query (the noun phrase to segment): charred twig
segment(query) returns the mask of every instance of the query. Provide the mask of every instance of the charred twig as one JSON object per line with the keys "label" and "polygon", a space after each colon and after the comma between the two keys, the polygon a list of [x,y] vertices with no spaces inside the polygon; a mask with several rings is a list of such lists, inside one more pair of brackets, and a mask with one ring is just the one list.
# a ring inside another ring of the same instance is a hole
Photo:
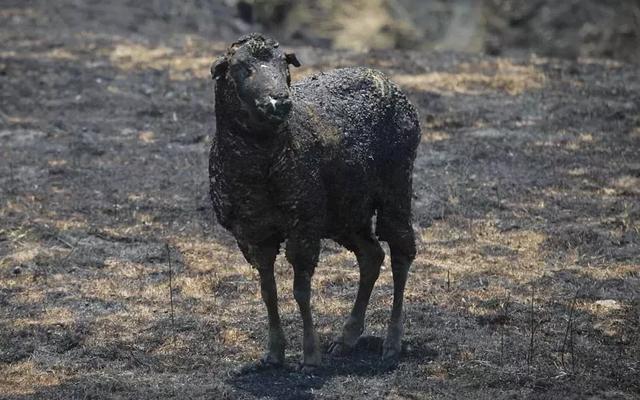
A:
{"label": "charred twig", "polygon": [[[80,240],[79,237],[75,242],[75,244],[71,245],[66,242],[62,242],[66,244],[70,247],[70,248],[69,252],[60,260],[60,262],[59,266],[62,267],[65,262],[73,255],[77,248]],[[62,241],[58,236],[58,240]]]}
{"label": "charred twig", "polygon": [[71,244],[70,243],[59,236],[56,236],[56,239],[63,244],[68,247],[68,248],[73,249],[75,246]]}
{"label": "charred twig", "polygon": [[11,194],[15,194],[16,192],[16,181],[15,177],[14,166],[10,161],[9,166],[10,174],[10,178],[9,193]]}
{"label": "charred twig", "polygon": [[[569,311],[569,317],[565,331],[561,349],[561,362],[564,367],[565,363],[565,358],[564,358],[567,347],[569,344],[570,336],[572,343],[573,323],[573,318],[575,307],[577,301],[579,290],[576,290],[575,295],[571,303]],[[571,350],[573,350],[573,345],[574,344],[570,343],[571,347]],[[573,359],[575,357],[571,354]]]}
{"label": "charred twig", "polygon": [[527,367],[530,368],[533,361],[534,352],[535,344],[535,330],[536,328],[534,316],[534,306],[535,286],[532,285],[531,294],[530,320],[530,339],[529,350],[527,360]]}
{"label": "charred twig", "polygon": [[132,359],[138,364],[146,368],[150,371],[152,370],[152,369],[151,365],[146,362],[142,360],[138,357],[136,356],[133,350],[132,349],[129,353]]}
{"label": "charred twig", "polygon": [[569,340],[569,351],[571,355],[571,369],[573,374],[575,375],[576,371],[576,361],[574,343],[574,331],[573,327],[570,331]]}
{"label": "charred twig", "polygon": [[170,299],[170,316],[171,320],[172,338],[174,344],[175,342],[175,331],[174,308],[173,294],[172,279],[173,281],[172,274],[173,276],[172,267],[170,249],[169,244],[166,244],[167,257],[168,261],[169,273],[169,277]]}
{"label": "charred twig", "polygon": [[503,303],[503,322],[501,326],[501,357],[500,355],[501,365],[505,364],[504,363],[504,355],[505,333],[505,325],[508,320],[508,316],[510,297],[510,293],[508,293],[507,296],[505,303]]}

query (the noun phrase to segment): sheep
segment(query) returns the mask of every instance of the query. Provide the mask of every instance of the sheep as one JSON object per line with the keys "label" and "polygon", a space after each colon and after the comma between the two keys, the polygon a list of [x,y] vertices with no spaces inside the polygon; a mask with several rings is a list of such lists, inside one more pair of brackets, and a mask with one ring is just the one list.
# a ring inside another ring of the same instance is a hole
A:
{"label": "sheep", "polygon": [[320,342],[314,328],[311,307],[311,280],[318,261],[321,239],[332,239],[356,255],[361,278],[355,302],[340,335],[329,346],[329,353],[340,356],[350,353],[364,329],[365,310],[385,256],[378,240],[386,241],[390,249],[394,291],[392,308],[382,355],[384,362],[394,367],[399,360],[403,333],[403,298],[409,268],[417,253],[411,219],[412,170],[421,133],[416,110],[397,86],[379,71],[366,68],[343,68],[313,75],[292,85],[288,65],[301,66],[294,53],[283,53],[276,41],[258,33],[240,37],[210,68],[215,84],[216,131],[211,148],[209,169],[211,196],[215,213],[220,224],[232,233],[244,257],[259,272],[261,293],[268,315],[268,342],[266,354],[253,368],[280,367],[284,362],[286,340],[281,326],[274,273],[274,261],[284,241],[286,258],[293,268],[293,293],[303,321],[303,352],[301,370],[309,372],[321,364]]}

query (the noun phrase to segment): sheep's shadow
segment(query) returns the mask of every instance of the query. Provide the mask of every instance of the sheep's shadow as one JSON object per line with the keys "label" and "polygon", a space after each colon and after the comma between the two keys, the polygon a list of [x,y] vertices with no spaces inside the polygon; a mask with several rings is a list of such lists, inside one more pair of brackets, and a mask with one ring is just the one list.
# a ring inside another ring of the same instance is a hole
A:
{"label": "sheep's shadow", "polygon": [[[344,357],[335,357],[325,353],[322,366],[317,368],[312,374],[306,374],[299,371],[295,360],[290,359],[285,367],[252,372],[238,372],[228,380],[229,384],[239,390],[260,398],[265,397],[281,399],[310,399],[314,397],[313,391],[321,389],[326,382],[337,376],[349,376],[368,377],[379,376],[391,373],[398,365],[391,366],[381,359],[383,339],[375,336],[362,336],[350,354]],[[419,357],[423,359],[437,357],[437,351],[428,347],[416,346],[403,341],[401,363]]]}

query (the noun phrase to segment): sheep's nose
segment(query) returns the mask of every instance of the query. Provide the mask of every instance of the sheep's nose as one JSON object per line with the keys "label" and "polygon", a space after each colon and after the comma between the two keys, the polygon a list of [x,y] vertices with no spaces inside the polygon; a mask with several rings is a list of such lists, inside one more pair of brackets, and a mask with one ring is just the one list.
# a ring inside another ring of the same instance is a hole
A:
{"label": "sheep's nose", "polygon": [[283,93],[281,94],[271,95],[268,97],[269,105],[271,109],[270,111],[275,114],[280,115],[287,115],[291,109],[291,101],[287,93]]}

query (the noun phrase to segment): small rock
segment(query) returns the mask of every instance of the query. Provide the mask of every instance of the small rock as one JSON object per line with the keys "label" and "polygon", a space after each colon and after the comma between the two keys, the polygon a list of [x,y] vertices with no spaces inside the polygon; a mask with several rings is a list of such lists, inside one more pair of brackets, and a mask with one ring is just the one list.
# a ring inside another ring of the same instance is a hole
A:
{"label": "small rock", "polygon": [[49,175],[63,175],[66,173],[66,169],[63,167],[53,167],[48,170]]}
{"label": "small rock", "polygon": [[14,267],[13,271],[12,271],[14,275],[18,275],[21,274],[22,270],[21,266],[17,266],[15,267]]}
{"label": "small rock", "polygon": [[501,231],[499,232],[505,232],[518,229],[520,228],[520,226],[517,222],[513,221],[503,220],[501,220],[496,223],[496,227]]}
{"label": "small rock", "polygon": [[616,300],[610,299],[606,299],[604,300],[599,300],[595,302],[596,305],[608,311],[613,311],[622,309],[622,305],[618,302]]}

